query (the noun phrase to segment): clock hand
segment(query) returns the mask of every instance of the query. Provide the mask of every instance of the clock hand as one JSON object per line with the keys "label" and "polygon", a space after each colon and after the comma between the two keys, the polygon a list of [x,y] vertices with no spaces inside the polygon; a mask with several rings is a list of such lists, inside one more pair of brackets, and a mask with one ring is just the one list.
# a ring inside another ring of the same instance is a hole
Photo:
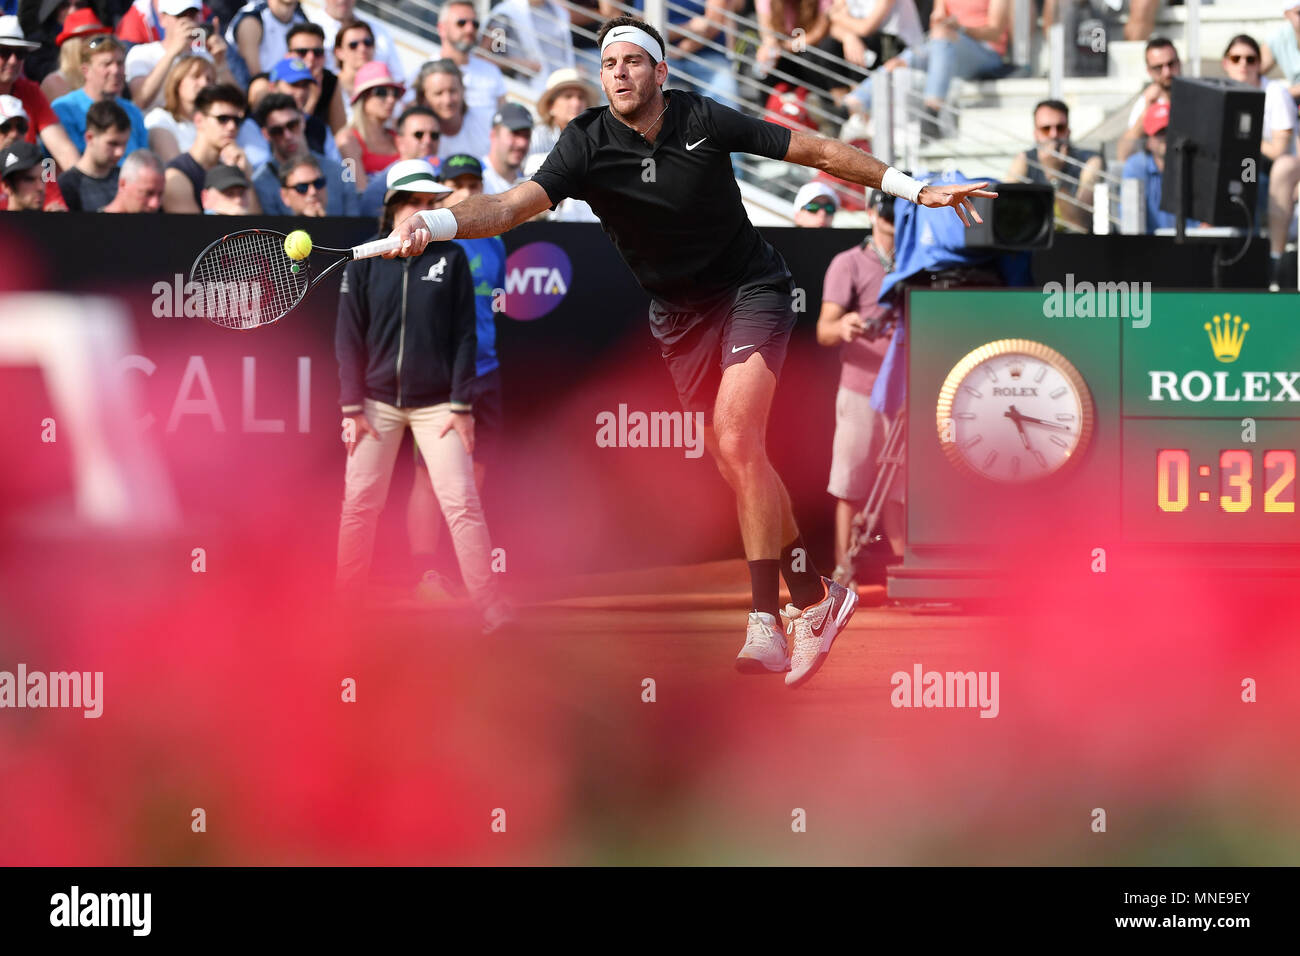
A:
{"label": "clock hand", "polygon": [[1069,427],[1056,423],[1051,422],[1031,416],[1019,415],[1019,420],[1032,423],[1055,429],[1070,431]]}
{"label": "clock hand", "polygon": [[1022,423],[1022,417],[1013,404],[1005,414],[1004,412],[1004,417],[1011,419],[1017,428],[1025,448],[1030,450],[1030,445],[1028,437]]}

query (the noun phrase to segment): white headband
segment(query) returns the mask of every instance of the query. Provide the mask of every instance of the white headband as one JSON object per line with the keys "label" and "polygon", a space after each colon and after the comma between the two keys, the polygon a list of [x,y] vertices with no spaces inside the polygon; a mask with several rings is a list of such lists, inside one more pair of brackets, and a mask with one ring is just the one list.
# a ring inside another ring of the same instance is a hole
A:
{"label": "white headband", "polygon": [[662,61],[664,57],[662,49],[658,42],[647,32],[637,27],[629,25],[621,25],[608,33],[601,45],[601,52],[602,58],[607,47],[613,42],[630,42],[644,49],[657,62]]}

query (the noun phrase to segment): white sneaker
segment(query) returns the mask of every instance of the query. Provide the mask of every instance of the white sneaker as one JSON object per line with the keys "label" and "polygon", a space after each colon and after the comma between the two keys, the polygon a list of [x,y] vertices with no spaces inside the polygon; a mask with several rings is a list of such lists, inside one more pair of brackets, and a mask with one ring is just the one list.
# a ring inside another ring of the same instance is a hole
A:
{"label": "white sneaker", "polygon": [[791,666],[787,642],[774,616],[764,612],[749,612],[745,644],[736,659],[735,668],[743,673],[785,672]]}
{"label": "white sneaker", "polygon": [[793,633],[793,652],[790,672],[786,675],[785,682],[789,687],[797,687],[808,681],[822,665],[836,636],[844,629],[855,610],[858,599],[857,593],[823,577],[828,593],[822,602],[801,610],[789,604],[782,615],[788,620],[787,633]]}

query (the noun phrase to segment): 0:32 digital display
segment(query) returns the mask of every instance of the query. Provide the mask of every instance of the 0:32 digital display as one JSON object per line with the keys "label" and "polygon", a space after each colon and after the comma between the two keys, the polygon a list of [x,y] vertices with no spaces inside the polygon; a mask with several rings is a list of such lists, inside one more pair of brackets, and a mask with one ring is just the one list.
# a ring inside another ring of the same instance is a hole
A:
{"label": "0:32 digital display", "polygon": [[1186,449],[1159,449],[1156,458],[1156,502],[1162,512],[1183,512],[1196,503],[1210,503],[1226,513],[1237,514],[1248,512],[1260,505],[1265,513],[1295,513],[1296,452],[1292,450],[1267,450],[1262,453],[1262,471],[1257,475],[1255,452],[1244,449],[1220,450],[1217,461],[1217,481],[1214,476],[1215,468],[1208,464],[1196,464],[1196,479],[1210,479],[1210,486],[1218,491],[1200,489],[1193,494],[1191,453]]}
{"label": "0:32 digital display", "polygon": [[1123,429],[1123,524],[1125,537],[1137,541],[1167,541],[1260,544],[1294,544],[1300,541],[1300,516],[1297,512],[1297,455],[1300,450],[1300,422],[1288,420],[1259,420],[1243,441],[1241,419],[1125,419]]}

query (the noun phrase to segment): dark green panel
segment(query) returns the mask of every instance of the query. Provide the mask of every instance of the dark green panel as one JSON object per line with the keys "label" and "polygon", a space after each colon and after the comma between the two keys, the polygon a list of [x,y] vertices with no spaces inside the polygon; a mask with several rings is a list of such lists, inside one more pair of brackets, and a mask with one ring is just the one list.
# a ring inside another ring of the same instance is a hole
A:
{"label": "dark green panel", "polygon": [[[1188,417],[1300,417],[1300,317],[1293,296],[1225,290],[1201,293],[1163,291],[1152,296],[1151,323],[1143,329],[1126,322],[1123,332],[1124,352],[1124,415],[1131,416]],[[1217,357],[1211,338],[1217,316],[1219,329],[1231,325],[1237,342],[1240,350]]]}
{"label": "dark green panel", "polygon": [[[1030,536],[1103,535],[1119,526],[1119,414],[1120,318],[1084,318],[1050,315],[1045,294],[1026,291],[912,291],[909,316],[908,540],[910,549],[947,545],[1004,548],[1015,544],[1005,540],[1009,521],[1016,523],[1017,533]],[[1096,432],[1078,467],[1062,479],[1036,485],[1001,486],[957,471],[944,455],[937,432],[935,406],[943,380],[958,361],[979,346],[1003,338],[1027,338],[1057,349],[1074,364],[1090,388],[1096,408]]]}

